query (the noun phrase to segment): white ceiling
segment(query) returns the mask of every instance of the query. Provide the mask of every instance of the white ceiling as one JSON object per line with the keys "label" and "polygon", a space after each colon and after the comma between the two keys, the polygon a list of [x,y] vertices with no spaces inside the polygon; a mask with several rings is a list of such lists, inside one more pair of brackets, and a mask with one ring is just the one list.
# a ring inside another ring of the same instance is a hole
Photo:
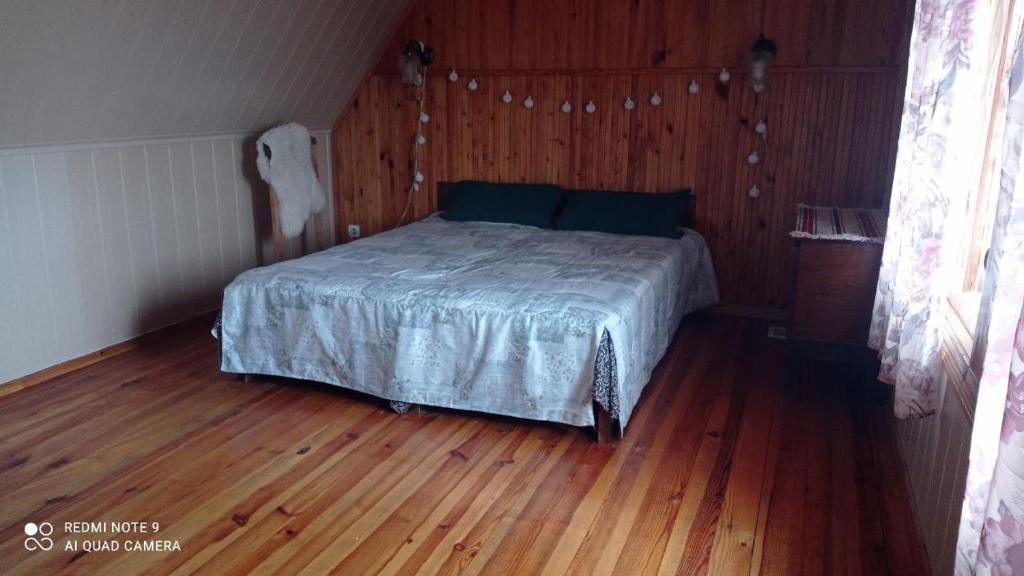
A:
{"label": "white ceiling", "polygon": [[260,130],[285,121],[297,121],[315,129],[329,127],[398,23],[409,0],[0,0],[0,147]]}

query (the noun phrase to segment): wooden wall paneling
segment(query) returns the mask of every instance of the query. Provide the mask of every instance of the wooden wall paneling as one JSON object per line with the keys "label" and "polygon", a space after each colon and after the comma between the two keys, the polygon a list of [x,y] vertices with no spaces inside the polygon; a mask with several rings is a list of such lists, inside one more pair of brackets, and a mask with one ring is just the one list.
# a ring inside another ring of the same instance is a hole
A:
{"label": "wooden wall paneling", "polygon": [[[767,147],[766,142],[754,129],[758,121],[763,120],[767,123],[771,122],[770,106],[773,96],[768,90],[785,87],[776,85],[759,95],[754,95],[755,105],[745,129],[749,139],[750,148],[759,150],[761,162],[753,168],[751,177],[747,183],[747,189],[757,184],[761,195],[756,199],[746,198],[750,213],[750,219],[746,225],[752,237],[748,239],[748,245],[752,242],[763,248],[751,262],[755,278],[759,285],[770,287],[771,271],[767,265],[769,261],[765,254],[770,254],[778,236],[785,235],[784,231],[772,226],[772,220],[774,204],[773,191],[773,151]],[[745,253],[752,254],[752,251],[744,250]]]}
{"label": "wooden wall paneling", "polygon": [[[449,84],[447,95],[449,102],[449,114],[448,135],[449,155],[451,175],[454,180],[467,179],[473,177],[473,170],[472,129],[473,121],[468,92],[465,88],[457,84]],[[483,87],[487,88],[489,83],[485,83]]]}
{"label": "wooden wall paneling", "polygon": [[893,40],[901,37],[900,20],[898,12],[902,9],[902,3],[886,0],[862,0],[855,2],[839,2],[837,18],[841,24],[836,51],[836,63],[845,66],[884,66],[893,63],[898,57],[895,50]]}
{"label": "wooden wall paneling", "polygon": [[[92,152],[92,160],[97,194],[96,199],[102,236],[103,262],[108,285],[108,295],[110,307],[110,327],[115,341],[128,339],[134,332],[138,319],[134,296],[134,277],[130,266],[131,258],[125,210],[125,194],[118,150],[113,147]],[[198,216],[194,211],[192,223],[198,227]],[[198,286],[202,289],[201,275]]]}
{"label": "wooden wall paneling", "polygon": [[[396,110],[373,101],[378,94],[396,95],[382,86],[398,85],[394,61],[403,43],[413,36],[434,45],[438,61],[433,71],[443,101],[427,106],[438,132],[424,152],[428,182],[474,178],[507,181],[551,181],[578,188],[624,188],[648,192],[666,192],[690,185],[698,196],[698,221],[716,262],[725,302],[748,306],[784,306],[787,301],[789,256],[787,234],[796,202],[876,207],[886,204],[893,163],[903,79],[902,64],[912,3],[855,5],[840,1],[785,0],[778,3],[699,0],[684,3],[577,0],[550,6],[538,0],[479,2],[467,0],[422,0],[414,6],[376,69],[358,91],[370,105],[353,106],[340,118],[334,145],[349,148],[338,152],[339,166],[351,166],[352,174],[335,176],[345,218],[372,233],[391,226],[401,209],[403,192],[394,176],[407,169],[409,143],[390,127],[396,120]],[[770,74],[769,91],[756,99],[743,78],[744,55],[762,29],[779,43],[781,57]],[[745,160],[757,141],[752,128],[761,115],[768,119],[769,141],[758,148],[764,163],[750,167]],[[717,85],[717,69],[726,65],[734,72],[728,88]],[[879,14],[889,15],[893,32],[872,27]],[[662,107],[654,110],[647,101],[655,89],[664,98]],[[417,219],[433,208],[419,208],[427,194],[414,200]],[[570,99],[574,111],[567,116],[558,111],[563,99]],[[621,107],[628,95],[638,104],[631,114]],[[460,72],[457,84],[443,78],[453,66]],[[685,87],[696,78],[701,92],[690,96]],[[474,76],[481,87],[472,94],[464,86]],[[506,88],[514,94],[511,106],[499,101]],[[756,183],[763,195],[751,200],[746,192]],[[599,109],[592,116],[582,110],[591,99]],[[537,103],[530,112],[521,107],[526,95]]]}
{"label": "wooden wall paneling", "polygon": [[[779,235],[785,233],[780,221],[780,203],[777,197],[781,169],[786,165],[779,160],[785,150],[780,147],[776,149],[768,145],[767,141],[755,134],[754,139],[765,151],[763,174],[758,185],[761,192],[758,226],[765,228],[761,240],[764,246],[762,257],[757,262],[762,271],[763,283],[769,294],[776,294],[779,272],[778,267],[771,265],[778,260],[779,248]],[[763,119],[768,126],[778,126],[779,134],[768,133],[769,138],[777,138],[783,134],[787,125],[784,116],[787,93],[791,86],[790,82],[776,80],[767,90],[760,112],[754,122]],[[774,307],[781,307],[774,302]]]}
{"label": "wooden wall paneling", "polygon": [[866,133],[864,126],[862,89],[866,75],[843,74],[839,80],[838,133],[849,134],[848,138],[840,139],[835,148],[835,153],[831,161],[834,168],[834,175],[830,190],[829,204],[846,206],[852,191],[863,187],[853,181],[859,148],[863,146],[863,142],[858,142]]}
{"label": "wooden wall paneling", "polygon": [[637,103],[637,108],[632,112],[634,116],[633,129],[631,133],[629,168],[628,172],[631,178],[630,189],[654,192],[660,191],[659,170],[662,166],[671,167],[677,160],[671,152],[678,139],[664,136],[669,136],[665,127],[667,123],[665,119],[666,106],[653,107],[648,104],[649,96],[656,91],[663,96],[665,92],[663,78],[651,75],[643,75],[634,78],[633,98]]}
{"label": "wooden wall paneling", "polygon": [[707,23],[709,31],[707,64],[714,66],[726,65],[734,67],[744,65],[747,52],[760,33],[762,4],[763,0],[712,0],[710,4]]}
{"label": "wooden wall paneling", "polygon": [[[34,183],[37,191],[46,191],[38,197],[41,219],[51,228],[43,236],[43,245],[46,255],[45,261],[49,280],[49,304],[54,319],[60,319],[60,337],[49,338],[49,346],[57,360],[79,356],[89,349],[84,336],[85,328],[82,321],[80,283],[76,277],[77,251],[74,236],[74,226],[67,177],[66,157],[63,151],[39,155],[34,158],[36,179]],[[137,267],[149,281],[141,287],[149,298],[156,293],[155,287],[157,276],[148,273],[155,266],[151,230],[151,224],[148,220],[141,229],[149,239],[148,246],[145,238],[134,237],[130,239],[137,248],[132,254],[140,259]],[[13,330],[5,330],[14,341],[22,341],[21,334]],[[16,268],[12,265],[0,264],[7,274],[16,275]],[[0,280],[3,286],[14,286],[13,278]],[[3,345],[3,350],[13,350],[14,342]],[[130,230],[138,232],[134,219],[129,225]],[[13,246],[13,239],[5,239],[4,245]],[[5,290],[9,299],[11,290]],[[0,296],[0,308],[4,299]],[[142,212],[148,214],[148,207]]]}
{"label": "wooden wall paneling", "polygon": [[[484,155],[487,161],[487,169],[483,176],[496,181],[508,181],[512,178],[511,161],[511,133],[513,109],[515,94],[512,103],[506,104],[500,100],[506,89],[511,93],[512,87],[507,77],[486,77],[477,97],[483,100],[478,103],[490,124],[488,137],[485,143],[486,148],[477,152]],[[472,172],[469,166],[461,172],[453,166],[452,174],[461,173],[466,174],[465,178],[471,177]],[[471,96],[465,89],[459,93],[460,97],[467,98]],[[471,147],[464,147],[467,153],[472,153]],[[471,118],[466,122],[472,122]]]}
{"label": "wooden wall paneling", "polygon": [[[392,193],[382,200],[382,224],[386,230],[395,227],[402,212],[409,201],[409,191],[414,178],[412,155],[415,145],[415,133],[424,127],[419,122],[419,106],[417,100],[417,88],[396,83],[387,83],[387,119],[385,128],[382,115],[382,124],[380,128],[383,137],[386,130],[384,141],[390,143],[386,146],[391,178],[386,184]],[[429,167],[424,163],[418,168],[425,174]],[[427,125],[436,121],[432,115]],[[406,216],[407,221],[411,221],[411,206],[410,214]]]}
{"label": "wooden wall paneling", "polygon": [[[639,90],[638,110],[640,115],[648,114],[650,119],[648,131],[654,147],[653,154],[644,159],[645,181],[637,184],[639,190],[654,192],[670,192],[676,189],[688,186],[692,188],[696,185],[693,159],[687,153],[687,146],[696,142],[697,130],[688,125],[689,120],[697,116],[689,114],[693,104],[698,99],[689,95],[685,89],[686,81],[684,76],[641,75],[642,83],[649,91]],[[651,108],[649,104],[650,92],[659,92],[663,102],[659,108]],[[696,149],[690,152],[696,155]]]}
{"label": "wooden wall paneling", "polygon": [[876,84],[872,75],[857,75],[853,80],[853,85],[848,89],[852,96],[852,101],[849,105],[852,116],[851,124],[845,128],[850,136],[844,142],[849,146],[845,157],[837,158],[838,162],[846,162],[837,166],[837,173],[841,179],[839,183],[841,189],[830,199],[830,203],[845,204],[848,197],[856,197],[858,190],[864,190],[867,184],[864,180],[863,174],[868,162],[869,152],[865,145],[869,140],[870,124],[876,121],[872,115],[872,102],[876,97],[874,91]]}
{"label": "wooden wall paneling", "polygon": [[[872,146],[873,160],[861,166],[863,190],[848,190],[847,202],[862,202],[866,200],[876,207],[883,208],[882,200],[888,196],[886,192],[891,187],[888,166],[889,145]],[[867,143],[883,141],[890,135],[889,124],[894,122],[899,123],[899,116],[894,117],[890,112],[892,105],[892,95],[898,82],[893,74],[877,74],[873,77],[875,97],[869,117],[871,121],[871,132],[865,135],[864,147]]]}
{"label": "wooden wall paneling", "polygon": [[[522,182],[535,181],[534,172],[534,154],[531,144],[531,134],[534,119],[543,103],[540,96],[533,91],[533,78],[527,76],[517,75],[505,79],[513,96],[512,102],[506,106],[503,102],[489,102],[489,106],[503,106],[508,108],[508,139],[504,141],[509,158],[507,180]],[[481,121],[486,117],[482,114],[476,114],[473,125],[475,132],[481,140],[488,129],[486,123]],[[535,107],[529,110],[523,105],[528,96],[534,100]]]}
{"label": "wooden wall paneling", "polygon": [[414,203],[416,220],[425,217],[435,212],[437,184],[447,172],[448,133],[447,114],[447,79],[437,74],[429,79],[430,84],[425,96],[425,109],[431,115],[432,121],[422,128],[428,141],[421,151],[423,169],[426,179],[422,188],[417,194]]}
{"label": "wooden wall paneling", "polygon": [[[156,263],[159,270],[159,291],[156,300],[161,310],[166,310],[172,302],[180,301],[181,295],[181,265],[174,221],[174,199],[171,186],[170,157],[167,145],[147,145],[143,147],[148,189],[151,203],[152,229],[155,245],[163,247],[156,255]],[[155,322],[162,324],[166,318],[154,318]],[[163,312],[158,312],[157,316],[163,316]]]}
{"label": "wooden wall paneling", "polygon": [[618,69],[639,67],[643,66],[643,61],[634,61],[630,50],[631,38],[638,37],[637,41],[642,46],[641,51],[646,51],[647,29],[636,27],[631,20],[631,12],[632,0],[605,0],[594,7],[593,45],[597,59],[594,67],[600,69]]}
{"label": "wooden wall paneling", "polygon": [[607,108],[607,116],[603,116],[601,121],[608,120],[608,124],[603,132],[602,140],[610,145],[609,157],[616,159],[605,166],[608,170],[604,179],[606,188],[617,189],[629,189],[629,153],[630,135],[633,125],[633,112],[625,110],[624,105],[625,99],[632,94],[632,77],[616,75],[609,80],[608,92],[609,96],[598,105]]}
{"label": "wooden wall paneling", "polygon": [[686,2],[668,1],[665,5],[666,66],[677,67],[693,67],[705,65],[708,60],[707,49],[708,29],[707,24],[710,7],[710,0],[696,0]]}
{"label": "wooden wall paneling", "polygon": [[723,151],[721,167],[715,177],[715,193],[726,201],[723,206],[725,213],[735,215],[727,220],[728,224],[719,230],[719,244],[723,247],[721,260],[726,267],[723,274],[725,289],[723,298],[727,301],[737,301],[741,292],[741,287],[735,283],[736,273],[742,266],[741,256],[738,251],[743,230],[740,223],[742,206],[745,202],[743,191],[736,183],[742,184],[741,174],[746,170],[747,164],[746,158],[749,153],[741,144],[740,119],[742,100],[745,95],[741,78],[737,78],[726,92],[726,113],[717,129],[723,131]]}
{"label": "wooden wall paneling", "polygon": [[[902,110],[902,84],[897,71],[889,74],[876,76],[876,98],[869,117],[871,121],[871,131],[865,142],[865,149],[869,147],[869,143],[885,142],[887,138],[898,139],[898,132],[890,133],[890,125],[899,125],[901,113],[892,114],[893,100],[892,95],[894,91],[900,92],[898,110]],[[848,202],[869,202],[873,207],[887,208],[895,164],[889,160],[889,153],[895,149],[883,144],[870,146],[874,159],[863,167],[865,186],[864,190],[857,191],[856,199],[852,193]]]}
{"label": "wooden wall paneling", "polygon": [[380,105],[377,85],[386,81],[382,78],[371,78],[364,103],[366,113],[357,115],[358,124],[357,129],[358,140],[356,149],[364,155],[357,170],[357,186],[362,196],[357,196],[358,213],[362,214],[360,222],[365,227],[361,230],[363,235],[371,234],[382,230],[381,221],[380,205],[386,174],[380,171],[379,144],[379,125]]}
{"label": "wooden wall paneling", "polygon": [[[157,247],[154,240],[152,208],[145,167],[145,151],[140,147],[125,147],[118,150],[125,191],[125,216],[128,234],[128,243],[131,248],[131,267],[134,284],[132,303],[136,311],[138,328],[146,331],[160,328],[152,314],[146,314],[145,310],[147,303],[160,294],[160,270],[157,264]],[[62,358],[74,358],[80,354],[72,354]],[[238,253],[238,245],[236,241],[236,253]]]}
{"label": "wooden wall paneling", "polygon": [[837,27],[837,2],[808,2],[808,11],[806,29],[810,31],[807,41],[806,58],[804,62],[806,66],[828,67],[836,64],[836,44],[840,36],[840,31]]}
{"label": "wooden wall paneling", "polygon": [[902,114],[904,102],[906,77],[907,71],[902,69],[894,74],[895,78],[891,81],[890,86],[889,104],[886,108],[889,115],[888,121],[882,130],[882,142],[888,142],[888,147],[886,151],[886,164],[878,169],[881,183],[875,194],[874,205],[888,207],[888,205],[897,156],[897,151],[902,121]]}
{"label": "wooden wall paneling", "polygon": [[0,230],[6,229],[6,237],[0,237],[4,246],[0,262],[4,269],[0,274],[3,285],[0,306],[5,326],[3,331],[9,333],[0,354],[4,371],[22,369],[33,350],[46,350],[46,331],[40,330],[21,332],[18,328],[39,323],[50,329],[54,322],[45,291],[47,285],[45,268],[33,264],[44,260],[43,244],[44,238],[42,217],[38,208],[37,184],[31,155],[0,157]]}
{"label": "wooden wall paneling", "polygon": [[559,77],[537,77],[531,79],[532,89],[537,104],[533,111],[526,114],[530,128],[530,146],[533,168],[528,178],[535,182],[552,182],[559,183],[567,181],[570,164],[569,148],[571,115],[563,113],[561,109],[562,102],[571,98],[571,86],[567,79]]}
{"label": "wooden wall paneling", "polygon": [[481,60],[480,55],[485,44],[479,43],[483,39],[478,36],[481,6],[485,2],[466,2],[462,0],[455,0],[456,9],[449,13],[453,16],[447,20],[454,24],[454,30],[450,31],[448,47],[453,55],[457,55],[459,59],[458,68],[480,68]]}
{"label": "wooden wall paneling", "polygon": [[766,188],[764,193],[772,204],[772,216],[769,224],[768,253],[764,264],[770,268],[769,281],[766,286],[769,308],[788,308],[788,300],[785,296],[791,276],[790,266],[792,245],[787,234],[792,225],[794,216],[794,157],[792,144],[797,125],[794,119],[798,113],[800,85],[800,78],[794,75],[783,75],[775,80],[768,88],[767,139],[769,177],[765,179]]}
{"label": "wooden wall paneling", "polygon": [[[725,189],[732,190],[736,226],[730,237],[736,264],[733,271],[733,285],[741,285],[744,278],[760,285],[761,280],[757,275],[757,261],[763,258],[759,251],[748,250],[746,246],[764,246],[759,242],[754,220],[755,203],[761,206],[762,202],[749,198],[749,189],[758,181],[763,169],[765,151],[755,148],[754,116],[761,97],[748,87],[746,74],[738,77],[734,88],[737,94],[737,113],[735,130],[737,134],[736,157],[736,168],[734,172],[734,181]],[[760,159],[757,164],[751,165],[747,157],[757,149]]]}
{"label": "wooden wall paneling", "polygon": [[[459,179],[510,181],[513,177],[513,149],[512,144],[515,108],[525,96],[515,93],[510,76],[492,76],[483,78],[483,86],[475,95],[462,86],[449,93],[458,102],[459,114],[464,114],[458,137],[451,140],[453,151],[459,158],[453,161],[452,173],[462,175]],[[500,99],[507,90],[512,96],[512,101],[507,104]],[[489,123],[489,129],[476,125],[480,121]]]}
{"label": "wooden wall paneling", "polygon": [[[869,88],[869,96],[865,98],[870,102],[868,111],[861,119],[861,123],[868,125],[863,135],[863,142],[872,142],[881,141],[888,133],[888,123],[894,120],[888,113],[891,102],[890,97],[894,83],[894,75],[871,75],[868,80]],[[874,146],[864,152],[866,157],[860,168],[860,198],[862,205],[873,205],[881,208],[876,199],[879,189],[888,189],[886,182],[889,179],[881,168],[888,165],[889,146]]]}
{"label": "wooden wall paneling", "polygon": [[544,25],[539,22],[549,18],[537,18],[534,13],[534,3],[530,0],[506,2],[510,16],[510,27],[503,31],[504,35],[496,38],[509,43],[511,48],[509,64],[510,69],[529,69],[534,66],[535,59],[534,51],[538,48],[534,43],[542,43],[545,39],[543,33]]}
{"label": "wooden wall paneling", "polygon": [[823,181],[830,177],[829,170],[818,170],[816,166],[822,166],[825,142],[826,128],[832,115],[834,91],[830,74],[820,74],[817,80],[818,89],[815,94],[815,104],[812,129],[808,142],[807,157],[810,163],[807,172],[808,179],[806,185],[805,196],[809,204],[822,205],[827,201],[823,196]]}
{"label": "wooden wall paneling", "polygon": [[843,176],[838,166],[838,156],[849,142],[849,138],[834,138],[834,134],[850,134],[842,130],[843,108],[846,101],[843,91],[843,83],[846,75],[840,74],[833,74],[828,77],[827,115],[822,136],[822,144],[819,159],[825,169],[819,171],[820,178],[818,188],[820,192],[820,202],[825,205],[834,205],[840,197],[841,188],[844,184]]}
{"label": "wooden wall paneling", "polygon": [[868,143],[877,141],[879,134],[878,128],[883,120],[881,106],[886,94],[885,78],[875,74],[864,74],[857,78],[858,83],[853,89],[859,94],[854,106],[857,120],[848,129],[852,137],[848,139],[851,149],[848,155],[850,162],[843,185],[842,195],[836,201],[845,204],[851,201],[861,203],[864,196],[871,198],[875,184],[873,175],[884,151],[883,146],[869,146]]}
{"label": "wooden wall paneling", "polygon": [[[650,0],[646,2],[629,2],[630,15],[629,22],[630,31],[629,60],[632,66],[641,67],[654,67],[663,65],[666,60],[667,22],[665,18],[666,10],[666,0]],[[669,0],[669,4],[674,3]]]}
{"label": "wooden wall paneling", "polygon": [[767,37],[776,41],[780,50],[775,64],[781,66],[803,66],[807,63],[809,49],[808,42],[813,29],[808,25],[812,3],[801,0],[776,0],[763,3],[763,16],[761,30]]}
{"label": "wooden wall paneling", "polygon": [[[622,189],[626,188],[629,157],[629,127],[628,112],[621,107],[630,90],[630,80],[629,76],[615,75],[611,76],[590,76],[581,78],[577,91],[580,99],[577,108],[578,130],[576,140],[579,156],[576,168],[574,187],[586,189]],[[585,106],[591,99],[597,107],[595,113],[586,113]]]}
{"label": "wooden wall paneling", "polygon": [[191,145],[186,141],[169,144],[171,187],[174,203],[174,224],[178,235],[181,281],[181,301],[187,310],[199,309],[198,299],[203,292],[202,274],[199,265],[201,261],[198,228],[196,194],[196,186],[193,169]]}
{"label": "wooden wall paneling", "polygon": [[21,337],[0,351],[0,382],[20,378],[59,363],[76,366],[83,355],[108,353],[112,346],[169,324],[182,321],[219,306],[222,288],[241,271],[256,265],[256,239],[252,207],[254,167],[250,165],[253,138],[247,134],[0,150],[0,210],[19,217],[6,222],[0,215],[0,240],[9,270],[18,270],[18,275],[0,278],[0,314],[23,328]]}
{"label": "wooden wall paneling", "polygon": [[750,151],[745,142],[746,132],[741,124],[744,111],[744,101],[748,95],[748,91],[741,89],[744,85],[740,75],[734,74],[734,84],[730,85],[727,93],[728,111],[724,126],[720,127],[726,133],[725,156],[717,177],[718,193],[728,201],[725,207],[726,213],[731,215],[727,232],[721,238],[725,255],[724,284],[728,287],[730,301],[735,300],[740,291],[735,281],[741,270],[745,277],[750,271],[744,268],[747,263],[741,249],[746,235],[746,228],[743,221],[747,198],[746,191],[743,186],[746,181],[749,168],[747,157]]}
{"label": "wooden wall paneling", "polygon": [[397,92],[406,86],[393,82],[373,82],[374,131],[376,138],[378,167],[376,171],[380,176],[380,192],[377,197],[377,221],[373,229],[374,233],[392,228],[397,222],[397,216],[391,208],[407,196],[400,183],[401,174],[405,171],[404,166],[408,161],[409,146],[404,142],[399,142],[400,131],[411,131],[413,126],[402,126],[403,117],[396,109],[398,102],[396,96]]}
{"label": "wooden wall paneling", "polygon": [[205,298],[202,303],[205,310],[219,305],[221,299],[215,288],[226,285],[223,275],[224,267],[217,194],[215,168],[213,162],[213,149],[211,141],[200,141],[192,144],[192,155],[196,186],[197,215],[201,260],[200,264]]}

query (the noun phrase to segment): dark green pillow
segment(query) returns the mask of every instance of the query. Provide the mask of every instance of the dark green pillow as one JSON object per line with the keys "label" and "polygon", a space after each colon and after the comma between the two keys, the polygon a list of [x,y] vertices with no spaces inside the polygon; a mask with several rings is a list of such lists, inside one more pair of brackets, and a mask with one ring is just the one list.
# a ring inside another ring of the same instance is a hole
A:
{"label": "dark green pillow", "polygon": [[679,229],[681,214],[690,201],[689,190],[666,194],[648,194],[597,190],[591,191],[581,190],[567,193],[564,204],[555,221],[555,229],[566,230],[595,231],[628,235],[641,235],[672,238],[679,238],[683,235]]}
{"label": "dark green pillow", "polygon": [[512,223],[545,228],[549,228],[561,195],[561,186],[546,184],[493,183],[476,181],[462,181],[457,184],[450,204],[441,215],[443,219],[454,221],[476,221]]}

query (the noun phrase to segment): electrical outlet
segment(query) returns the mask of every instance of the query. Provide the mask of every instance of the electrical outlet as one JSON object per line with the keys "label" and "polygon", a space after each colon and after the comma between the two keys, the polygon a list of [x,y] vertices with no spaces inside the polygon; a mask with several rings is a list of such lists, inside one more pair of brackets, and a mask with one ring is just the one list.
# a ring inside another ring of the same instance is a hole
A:
{"label": "electrical outlet", "polygon": [[352,239],[357,239],[361,237],[361,230],[359,225],[353,225],[348,225],[348,236]]}

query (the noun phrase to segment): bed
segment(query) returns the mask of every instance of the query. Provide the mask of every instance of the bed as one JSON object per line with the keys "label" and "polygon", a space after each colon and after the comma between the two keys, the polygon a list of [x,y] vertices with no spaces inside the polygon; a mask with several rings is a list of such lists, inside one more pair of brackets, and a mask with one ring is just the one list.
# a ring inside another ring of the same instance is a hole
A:
{"label": "bed", "polygon": [[394,402],[468,410],[582,426],[597,426],[598,413],[606,414],[621,435],[647,382],[685,314],[717,302],[718,293],[709,253],[702,236],[690,229],[679,239],[582,231],[552,230],[507,223],[447,221],[435,214],[425,220],[311,255],[241,273],[225,290],[220,327],[222,371],[287,377],[329,383]]}

